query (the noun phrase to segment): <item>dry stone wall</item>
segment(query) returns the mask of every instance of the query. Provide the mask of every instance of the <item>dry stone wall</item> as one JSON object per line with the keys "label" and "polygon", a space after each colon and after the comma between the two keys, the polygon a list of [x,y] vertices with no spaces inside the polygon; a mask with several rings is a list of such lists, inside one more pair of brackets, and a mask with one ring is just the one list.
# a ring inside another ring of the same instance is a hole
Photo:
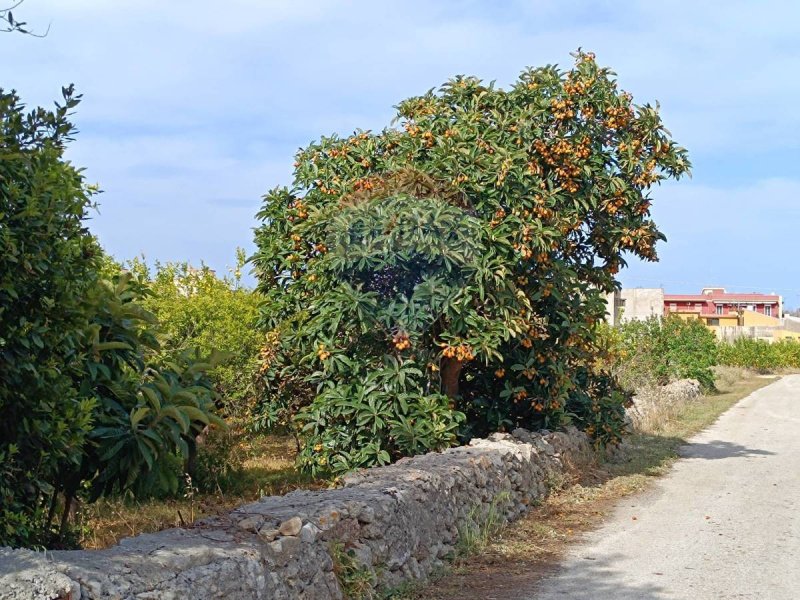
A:
{"label": "dry stone wall", "polygon": [[407,581],[423,579],[453,553],[464,528],[478,526],[490,510],[511,521],[547,495],[550,485],[569,469],[582,467],[595,459],[589,437],[573,428],[566,432],[536,433],[520,430],[473,441],[470,445],[405,459],[389,466],[365,470],[345,477],[344,487],[325,491],[298,491],[282,496],[271,496],[241,507],[224,517],[205,520],[188,529],[175,529],[126,539],[110,549],[95,551],[62,551],[45,553],[0,549],[0,599],[37,600],[135,599],[140,600],[225,599],[335,599],[344,597],[334,569],[335,548],[348,550],[362,574],[369,575],[373,587],[387,589]]}

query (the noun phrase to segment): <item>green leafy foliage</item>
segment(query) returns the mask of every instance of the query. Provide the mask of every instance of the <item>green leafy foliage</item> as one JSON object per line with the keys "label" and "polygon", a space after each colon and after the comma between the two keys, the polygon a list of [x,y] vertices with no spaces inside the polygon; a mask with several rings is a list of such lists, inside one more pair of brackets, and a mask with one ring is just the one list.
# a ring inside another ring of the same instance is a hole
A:
{"label": "green leafy foliage", "polygon": [[36,522],[42,511],[38,497],[51,493],[53,479],[61,464],[77,462],[91,426],[92,400],[80,396],[74,386],[70,366],[78,362],[88,321],[85,299],[96,280],[95,273],[99,248],[82,223],[90,206],[93,190],[84,184],[81,172],[62,158],[73,129],[67,116],[80,100],[71,87],[63,90],[64,101],[52,112],[41,108],[27,112],[16,94],[0,90],[0,374],[0,453],[3,457],[0,487],[0,543],[35,538]]}
{"label": "green leafy foliage", "polygon": [[661,319],[653,317],[642,321],[637,320],[625,322],[614,328],[605,328],[601,334],[608,346],[614,373],[625,389],[635,390],[648,385],[663,385],[677,379],[688,378],[697,379],[706,391],[714,388],[714,374],[712,367],[718,363],[716,336],[698,319],[682,319],[674,314]]}
{"label": "green leafy foliage", "polygon": [[656,260],[655,243],[663,237],[649,216],[650,186],[666,178],[682,176],[689,168],[685,151],[670,140],[654,106],[636,106],[592,55],[578,52],[574,68],[565,72],[551,66],[526,70],[509,91],[470,77],[456,77],[437,91],[400,102],[397,118],[403,127],[323,139],[298,152],[293,188],[277,188],[265,196],[254,262],[265,299],[263,317],[269,340],[262,351],[263,416],[266,423],[292,423],[305,439],[300,463],[308,469],[331,468],[336,471],[383,463],[405,455],[443,447],[472,436],[517,427],[557,427],[571,421],[593,432],[601,443],[617,441],[626,397],[596,365],[595,327],[605,313],[603,294],[613,289],[626,252],[648,260]]}
{"label": "green leafy foliage", "polygon": [[[68,517],[73,499],[84,494],[90,499],[118,489],[142,493],[161,487],[178,487],[168,467],[188,457],[195,434],[208,424],[224,425],[214,414],[215,394],[205,372],[216,367],[217,358],[198,360],[197,355],[161,356],[154,317],[141,304],[149,292],[146,285],[125,274],[107,280],[109,262],[84,225],[94,189],[85,185],[80,171],[63,159],[64,148],[74,130],[67,117],[80,99],[66,87],[63,104],[51,112],[40,108],[26,114],[16,94],[0,91],[0,374],[0,546],[62,544],[68,531]],[[60,527],[53,524],[58,507],[62,512]]]}
{"label": "green leafy foliage", "polygon": [[90,483],[93,497],[117,491],[131,490],[140,495],[156,491],[177,492],[179,483],[172,456],[187,461],[195,438],[209,423],[224,427],[224,422],[215,415],[214,393],[206,372],[214,368],[221,358],[218,354],[202,360],[193,349],[179,355],[169,358],[159,354],[155,317],[143,308],[139,300],[150,291],[134,280],[129,273],[118,276],[115,286],[105,282],[101,287],[91,326],[92,346],[84,378],[80,383],[81,390],[93,396],[97,407],[93,420],[94,427],[88,437],[94,442],[83,457],[80,481]]}
{"label": "green leafy foliage", "polygon": [[800,342],[792,340],[781,340],[770,343],[766,341],[746,338],[740,338],[731,343],[719,343],[719,364],[748,368],[764,373],[782,369],[795,369],[800,368]]}
{"label": "green leafy foliage", "polygon": [[166,356],[177,357],[196,348],[201,354],[222,353],[226,356],[208,375],[218,393],[224,412],[227,416],[242,419],[250,414],[255,393],[253,383],[259,364],[259,352],[264,335],[257,326],[261,299],[257,293],[241,284],[241,270],[245,260],[244,251],[240,249],[237,253],[237,263],[230,276],[219,277],[207,267],[193,269],[186,263],[156,264],[153,271],[141,260],[131,261],[127,266],[137,277],[149,283],[150,293],[142,301],[142,306],[154,314],[158,322],[158,336],[162,351]]}

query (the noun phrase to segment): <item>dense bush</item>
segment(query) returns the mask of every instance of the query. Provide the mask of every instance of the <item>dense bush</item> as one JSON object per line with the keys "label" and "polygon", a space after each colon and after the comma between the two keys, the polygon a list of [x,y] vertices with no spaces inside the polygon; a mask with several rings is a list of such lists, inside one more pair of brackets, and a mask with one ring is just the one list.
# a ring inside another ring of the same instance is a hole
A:
{"label": "dense bush", "polygon": [[679,177],[690,168],[684,151],[670,140],[654,107],[632,105],[631,96],[618,90],[611,71],[597,66],[592,55],[578,52],[575,67],[565,73],[553,67],[526,70],[509,91],[459,76],[435,92],[401,102],[397,112],[403,128],[326,138],[298,152],[293,188],[276,188],[265,197],[254,260],[265,300],[263,321],[272,341],[263,348],[264,415],[273,422],[288,421],[303,429],[302,466],[344,470],[446,446],[473,435],[518,427],[558,427],[572,420],[606,442],[617,440],[626,397],[617,391],[609,374],[596,369],[595,325],[605,313],[603,294],[613,289],[624,252],[655,261],[655,243],[663,237],[649,216],[649,187],[667,177]]}
{"label": "dense bush", "polygon": [[746,338],[740,338],[731,343],[720,342],[719,347],[719,364],[748,368],[764,373],[779,369],[800,368],[800,342],[792,340],[783,340],[770,343],[765,341]]}
{"label": "dense bush", "polygon": [[[159,354],[153,316],[140,305],[148,290],[128,275],[105,281],[103,253],[84,225],[93,190],[85,185],[80,171],[64,160],[63,153],[73,131],[67,115],[79,103],[71,88],[64,89],[64,103],[51,112],[40,108],[26,114],[16,94],[0,91],[0,374],[0,545],[45,545],[65,535],[71,502],[79,493],[91,498],[116,490],[140,491],[158,486],[175,487],[172,458],[187,457],[196,432],[213,420],[213,391],[203,371],[214,366],[188,354],[166,362]],[[62,514],[60,527],[53,524],[58,508]]]}
{"label": "dense bush", "polygon": [[40,109],[25,113],[17,95],[0,90],[0,374],[0,458],[3,465],[0,486],[0,543],[34,536],[41,513],[40,494],[50,494],[53,477],[63,463],[78,457],[90,427],[92,403],[78,394],[68,365],[74,362],[84,342],[84,333],[88,324],[85,295],[95,284],[98,247],[82,222],[91,203],[92,190],[84,184],[80,171],[63,160],[63,153],[73,131],[66,115],[80,102],[71,88],[63,89],[64,102],[52,112]]}
{"label": "dense bush", "polygon": [[609,352],[612,370],[622,385],[632,391],[652,385],[663,385],[677,379],[688,378],[697,379],[706,390],[714,389],[714,375],[712,367],[717,364],[717,347],[715,334],[698,319],[685,320],[674,315],[661,319],[653,317],[647,320],[625,322],[614,328],[605,328],[603,335],[610,347]]}
{"label": "dense bush", "polygon": [[217,351],[225,354],[225,359],[208,374],[216,389],[226,415],[241,418],[249,415],[254,394],[253,384],[259,361],[259,352],[264,335],[257,326],[261,299],[257,293],[241,284],[241,270],[245,260],[244,251],[237,250],[237,263],[230,276],[219,276],[207,267],[193,269],[186,263],[156,264],[152,270],[141,260],[133,260],[126,266],[141,279],[148,282],[151,293],[142,301],[142,305],[157,317],[160,346],[166,356],[178,356],[189,350],[196,349],[204,355]]}

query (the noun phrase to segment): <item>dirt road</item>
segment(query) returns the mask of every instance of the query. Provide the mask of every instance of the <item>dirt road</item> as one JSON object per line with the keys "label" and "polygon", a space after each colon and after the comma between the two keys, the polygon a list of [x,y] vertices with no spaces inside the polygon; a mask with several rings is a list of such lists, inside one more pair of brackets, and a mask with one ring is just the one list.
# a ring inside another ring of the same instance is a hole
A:
{"label": "dirt road", "polygon": [[570,551],[561,569],[529,590],[520,590],[518,598],[529,600],[583,599],[600,600],[714,600],[731,599],[794,600],[800,598],[800,375],[793,375],[755,392],[730,409],[711,428],[691,440],[671,473],[659,481],[648,494],[625,499],[605,524]]}

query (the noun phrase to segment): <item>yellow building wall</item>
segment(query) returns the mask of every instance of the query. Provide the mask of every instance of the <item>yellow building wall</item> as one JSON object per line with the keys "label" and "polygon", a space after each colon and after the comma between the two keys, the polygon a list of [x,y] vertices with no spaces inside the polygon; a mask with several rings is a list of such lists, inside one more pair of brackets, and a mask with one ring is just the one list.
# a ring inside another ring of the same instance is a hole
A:
{"label": "yellow building wall", "polygon": [[744,310],[743,313],[743,326],[766,326],[777,327],[781,324],[779,319],[774,317],[768,316],[754,311]]}
{"label": "yellow building wall", "polygon": [[777,329],[773,334],[773,339],[777,341],[780,340],[795,340],[800,341],[800,332],[786,330],[784,329]]}

